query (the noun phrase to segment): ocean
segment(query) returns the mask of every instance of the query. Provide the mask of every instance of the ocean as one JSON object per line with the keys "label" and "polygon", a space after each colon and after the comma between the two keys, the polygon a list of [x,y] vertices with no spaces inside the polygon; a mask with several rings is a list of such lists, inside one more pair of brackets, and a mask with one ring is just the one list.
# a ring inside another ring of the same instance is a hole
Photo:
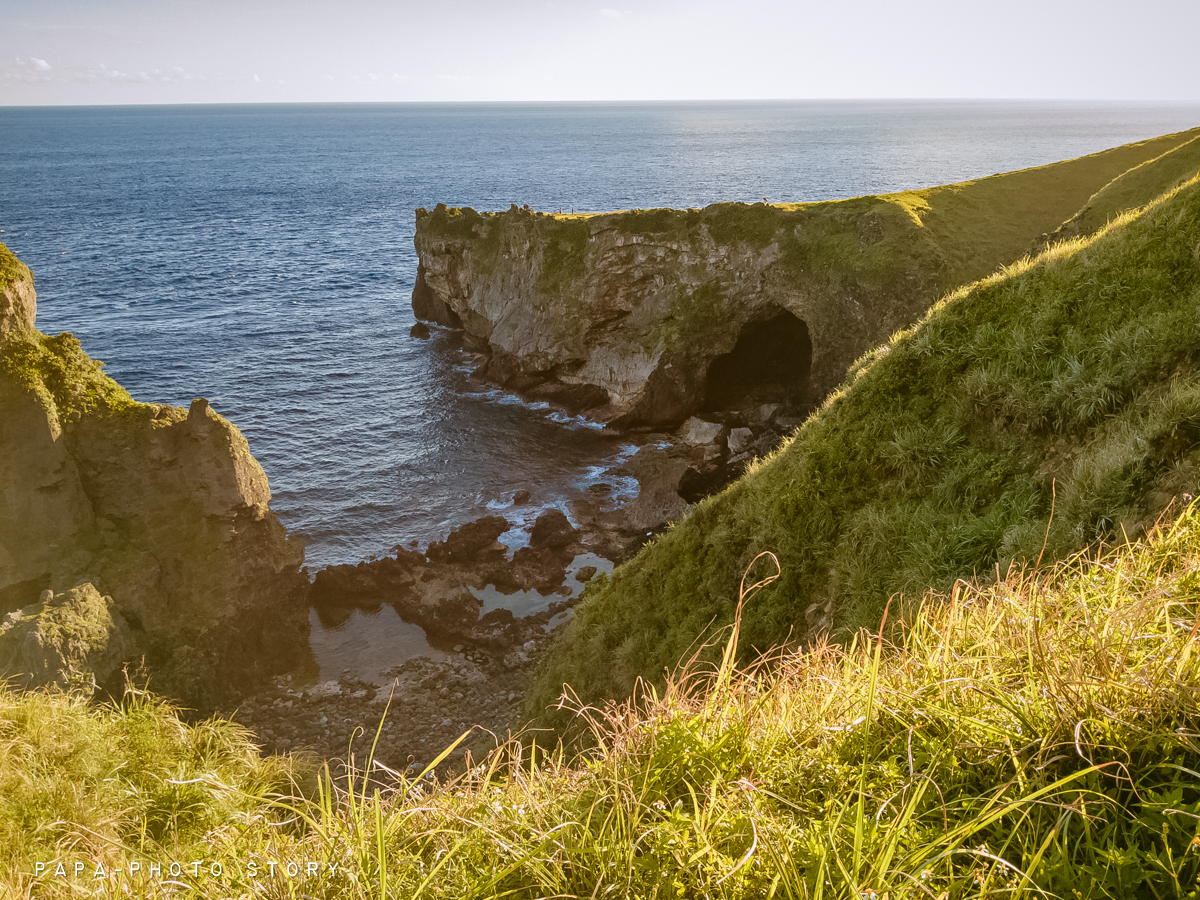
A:
{"label": "ocean", "polygon": [[35,271],[42,332],[71,331],[138,400],[184,405],[200,395],[241,428],[271,481],[274,511],[304,543],[311,568],[386,554],[395,544],[425,543],[484,513],[509,510],[514,491],[531,490],[534,509],[559,504],[630,451],[629,443],[595,426],[499,392],[472,389],[452,334],[438,329],[428,342],[412,338],[410,298],[417,267],[413,209],[443,203],[500,211],[515,202],[543,210],[697,207],[718,201],[822,200],[946,183],[1059,160],[1200,124],[1200,107],[1090,103],[833,101],[645,104],[396,104],[38,108],[0,108],[0,238]]}

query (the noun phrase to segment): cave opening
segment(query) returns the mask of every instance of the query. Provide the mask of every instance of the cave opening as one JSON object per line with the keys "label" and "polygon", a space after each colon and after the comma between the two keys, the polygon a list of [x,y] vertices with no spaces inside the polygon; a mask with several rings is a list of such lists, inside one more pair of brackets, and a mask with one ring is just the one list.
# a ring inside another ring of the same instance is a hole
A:
{"label": "cave opening", "polygon": [[704,407],[709,410],[738,408],[752,403],[781,402],[807,402],[812,360],[812,346],[807,325],[789,311],[779,309],[777,313],[764,320],[752,322],[744,326],[732,351],[717,357],[709,364],[705,384]]}

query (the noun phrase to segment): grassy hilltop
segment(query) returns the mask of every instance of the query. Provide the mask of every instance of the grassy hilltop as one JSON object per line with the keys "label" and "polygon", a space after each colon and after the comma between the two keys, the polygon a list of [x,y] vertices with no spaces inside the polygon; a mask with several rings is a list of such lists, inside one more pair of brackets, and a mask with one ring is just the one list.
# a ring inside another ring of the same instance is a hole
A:
{"label": "grassy hilltop", "polygon": [[585,702],[627,696],[638,676],[655,679],[685,656],[698,638],[731,621],[739,580],[757,553],[776,553],[783,575],[746,611],[743,647],[762,649],[829,630],[838,635],[877,624],[889,595],[918,596],[928,585],[945,589],[958,578],[1001,574],[1013,565],[1139,534],[1175,496],[1196,491],[1200,420],[1200,184],[1195,179],[1137,214],[1124,215],[1094,238],[1067,242],[945,298],[920,322],[857,362],[847,380],[783,447],[722,494],[704,501],[687,517],[587,594],[544,667],[530,706],[537,713],[568,683]]}

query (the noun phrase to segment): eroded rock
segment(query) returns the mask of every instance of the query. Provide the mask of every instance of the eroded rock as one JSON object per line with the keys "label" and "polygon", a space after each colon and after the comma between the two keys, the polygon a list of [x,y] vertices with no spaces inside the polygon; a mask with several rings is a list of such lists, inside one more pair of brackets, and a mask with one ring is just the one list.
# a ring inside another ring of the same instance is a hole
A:
{"label": "eroded rock", "polygon": [[691,446],[700,446],[712,443],[716,441],[725,428],[721,423],[708,421],[695,417],[691,417],[684,424],[680,432],[681,441]]}
{"label": "eroded rock", "polygon": [[0,621],[0,676],[21,689],[54,685],[66,689],[81,690],[90,695],[98,684],[119,687],[113,682],[136,645],[126,623],[110,597],[102,597],[92,584],[86,583],[56,595],[47,589],[38,603],[7,613]]}
{"label": "eroded rock", "polygon": [[[811,404],[840,381],[849,362],[925,309],[938,294],[944,278],[930,263],[938,249],[900,206],[880,197],[787,210],[763,205],[720,204],[701,210],[653,210],[564,219],[515,208],[506,213],[480,214],[470,208],[418,210],[415,241],[420,262],[412,304],[418,318],[464,329],[490,357],[479,373],[491,381],[627,427],[677,425],[710,400],[725,406],[761,390],[781,392],[789,402]],[[871,274],[861,270],[858,249],[830,256],[824,248],[874,245]],[[881,245],[861,224],[867,220],[910,239]]]}
{"label": "eroded rock", "polygon": [[[112,608],[128,624],[129,658],[145,659],[156,689],[206,710],[278,671],[311,665],[301,547],[290,540],[269,508],[270,489],[241,432],[200,399],[189,410],[137,402],[107,376],[70,334],[49,337],[24,326],[0,334],[0,614],[30,606],[47,588],[59,595],[87,581],[112,600]],[[0,244],[0,270],[11,270],[12,256]]]}

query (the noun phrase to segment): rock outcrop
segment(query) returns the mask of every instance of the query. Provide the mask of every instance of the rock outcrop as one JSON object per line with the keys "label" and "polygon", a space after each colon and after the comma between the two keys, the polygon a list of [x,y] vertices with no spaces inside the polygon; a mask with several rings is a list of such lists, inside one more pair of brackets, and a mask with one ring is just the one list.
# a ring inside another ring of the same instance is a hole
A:
{"label": "rock outcrop", "polygon": [[417,318],[465,331],[468,348],[489,354],[479,374],[512,389],[621,425],[674,426],[698,410],[744,408],[780,400],[803,413],[843,380],[849,363],[916,319],[947,290],[989,274],[1016,259],[1082,208],[1091,196],[1119,175],[1196,137],[1194,131],[1134,144],[1058,164],[938,188],[825,203],[768,205],[718,204],[699,210],[639,210],[609,214],[551,215],[513,207],[505,213],[479,213],[470,208],[417,210],[415,242],[420,263],[412,303]]}
{"label": "rock outcrop", "polygon": [[49,685],[91,693],[98,683],[111,682],[135,648],[128,626],[110,597],[102,597],[93,585],[86,583],[56,595],[47,589],[42,600],[20,610],[10,611],[0,622],[0,672],[12,679],[10,683],[20,688],[42,687]]}
{"label": "rock outcrop", "polygon": [[299,570],[303,552],[270,511],[268,481],[237,428],[213,411],[205,400],[194,400],[190,410],[136,402],[89,358],[72,335],[45,336],[33,328],[34,296],[31,274],[0,244],[0,272],[7,275],[0,312],[0,616],[33,605],[46,590],[60,594],[85,584],[112,598],[113,619],[122,621],[123,660],[144,659],[154,688],[205,710],[214,707],[257,679],[312,661],[307,647],[306,582]]}
{"label": "rock outcrop", "polygon": [[503,517],[487,516],[464,525],[449,534],[445,542],[433,542],[424,553],[397,547],[392,556],[356,564],[332,565],[317,572],[309,595],[323,622],[334,626],[356,608],[375,611],[388,602],[404,620],[420,625],[433,641],[449,646],[460,641],[496,652],[506,652],[544,634],[544,627],[555,615],[574,604],[572,599],[549,601],[541,612],[518,618],[506,609],[496,609],[481,615],[482,602],[470,591],[492,585],[503,594],[535,590],[547,598],[561,593],[568,566],[577,554],[585,552],[580,533],[560,510],[543,511],[532,527],[528,544],[509,558],[498,537],[512,527]]}

